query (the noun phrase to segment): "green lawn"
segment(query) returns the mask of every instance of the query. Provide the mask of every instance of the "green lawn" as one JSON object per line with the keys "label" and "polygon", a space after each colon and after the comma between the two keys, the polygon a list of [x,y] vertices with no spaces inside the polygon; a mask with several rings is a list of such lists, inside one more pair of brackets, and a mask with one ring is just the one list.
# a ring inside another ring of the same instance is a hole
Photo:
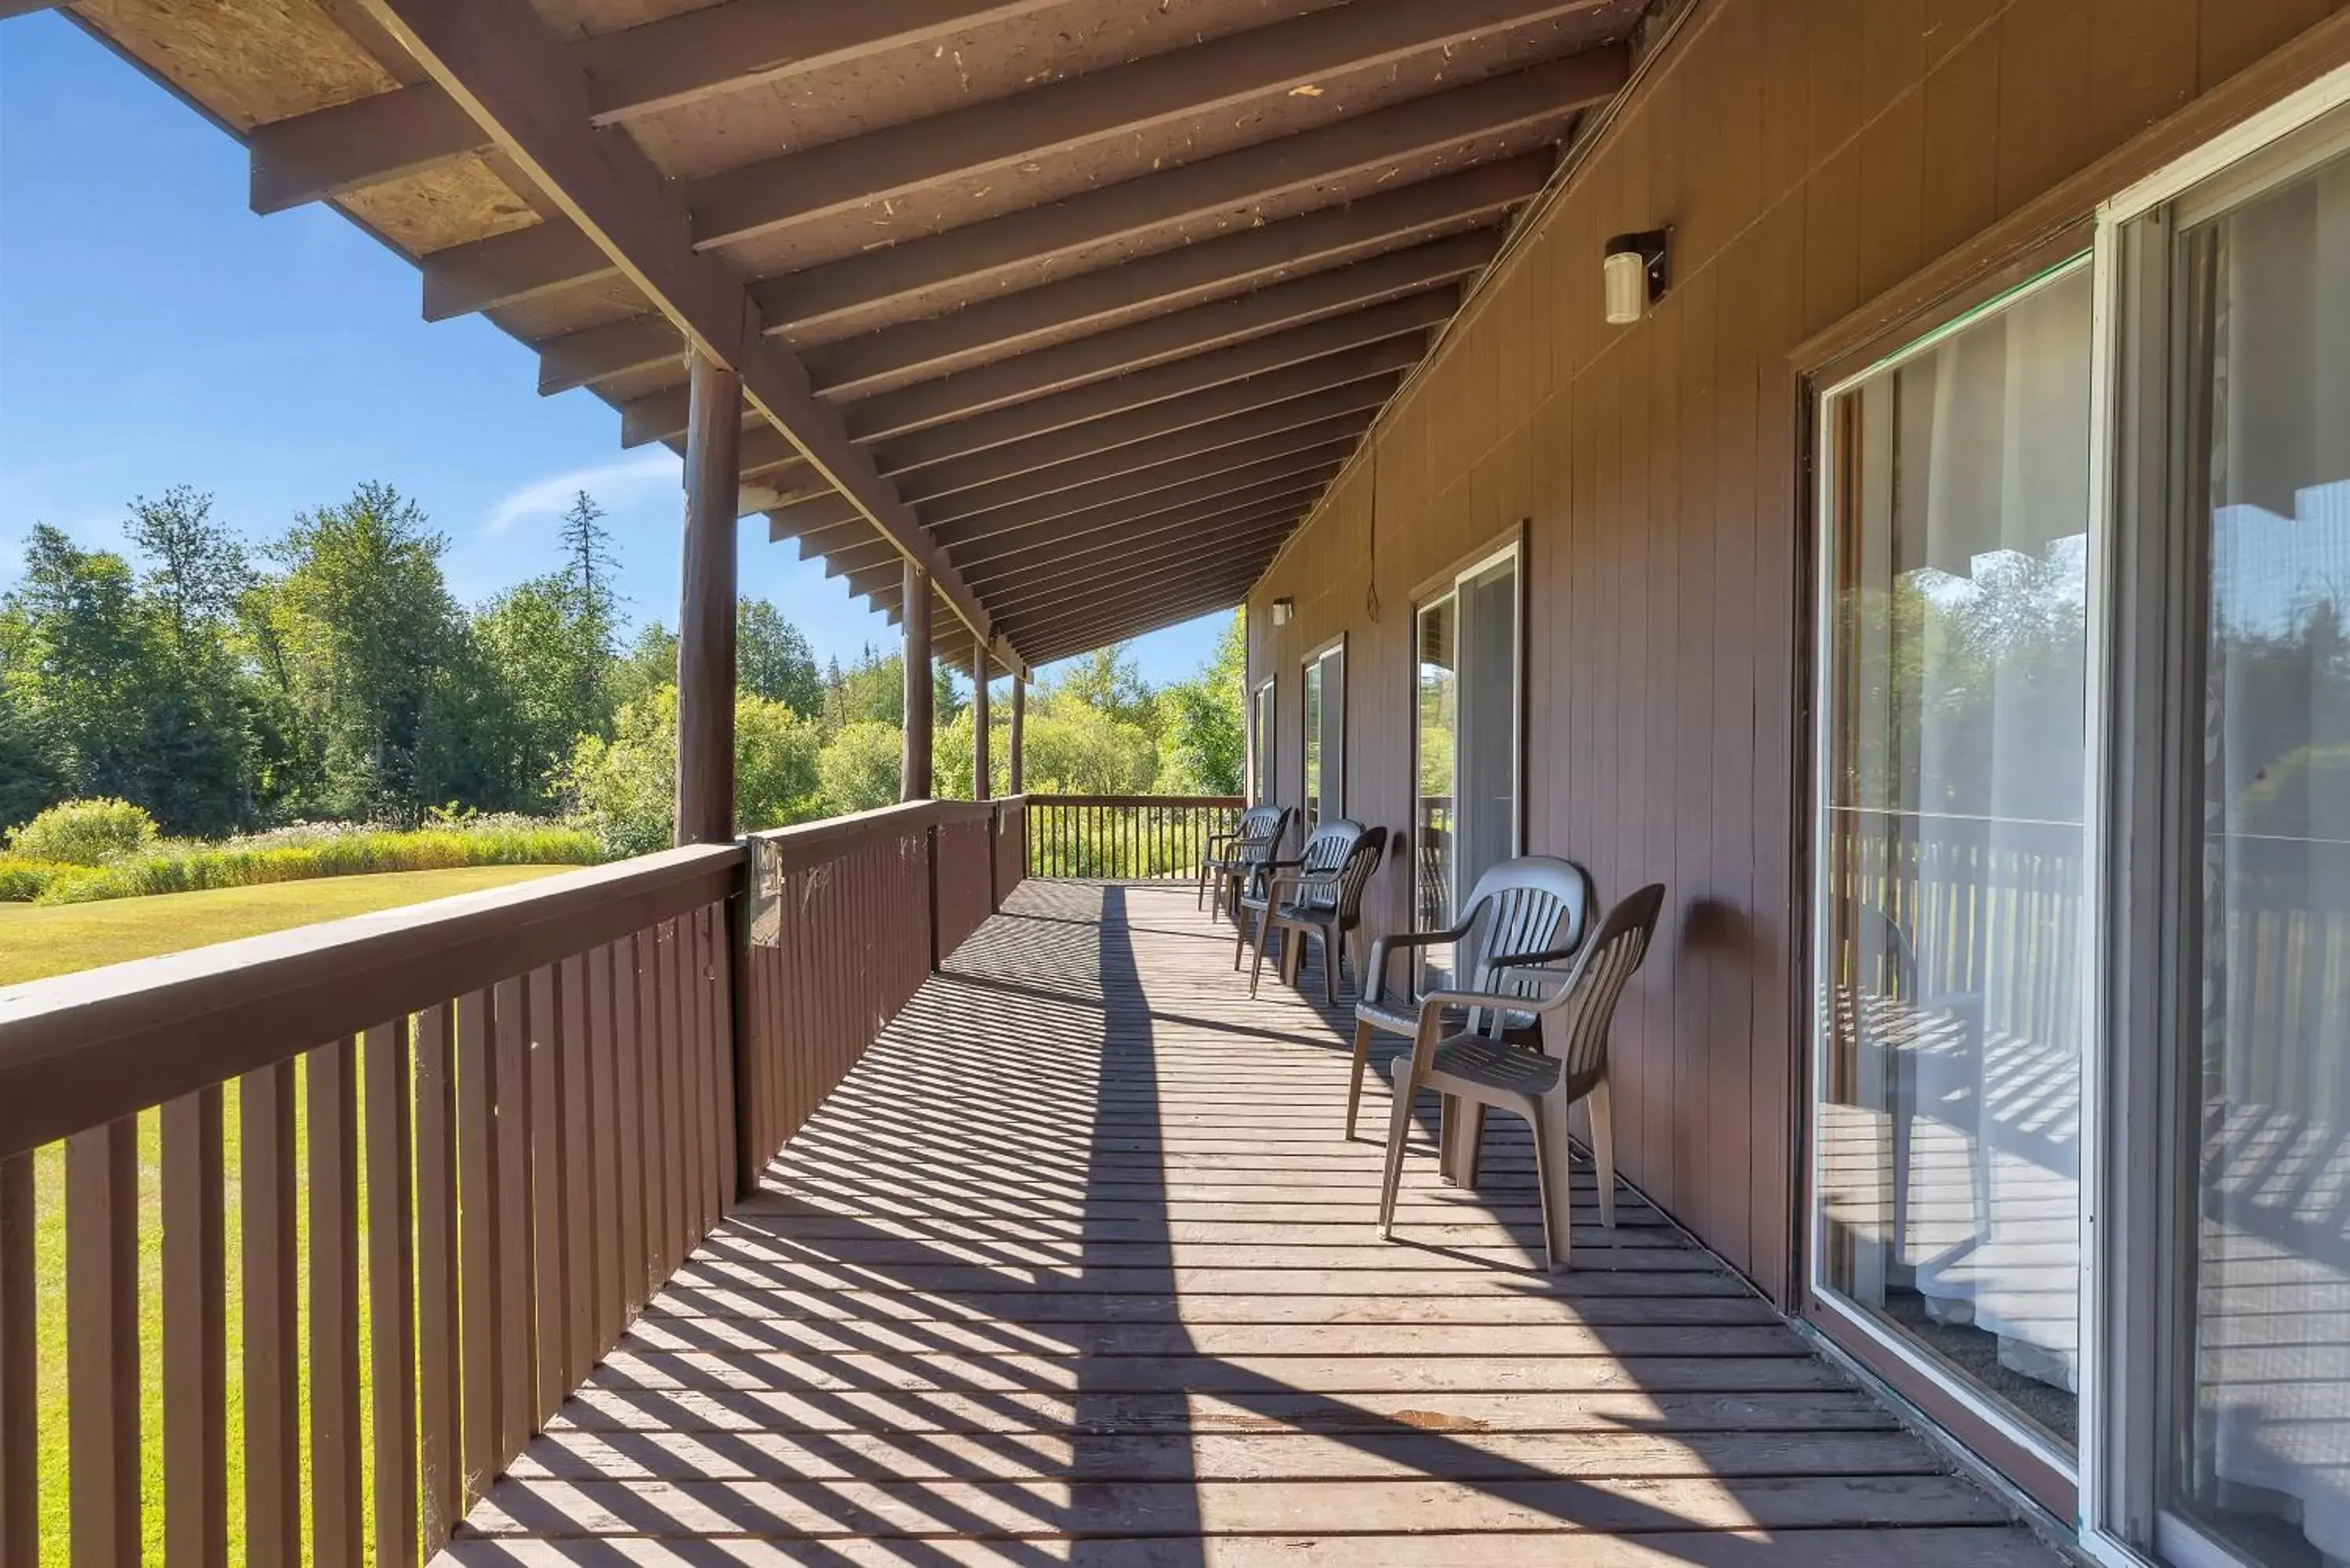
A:
{"label": "green lawn", "polygon": [[[577,867],[492,866],[434,871],[359,876],[54,907],[0,904],[0,985],[94,967],[510,883]],[[62,1146],[50,1146],[36,1155],[36,1310],[38,1337],[41,1547],[40,1568],[63,1568],[68,1559],[65,1218]],[[151,1109],[139,1116],[140,1254],[143,1531],[148,1561],[161,1561],[160,1120]],[[241,1317],[238,1105],[234,1085],[226,1092],[225,1140],[230,1435],[229,1438],[231,1557],[242,1553]],[[308,1231],[305,1100],[297,1091],[297,1250],[305,1260],[299,1309],[307,1345],[308,1299],[307,1260]],[[301,1382],[306,1422],[309,1388],[306,1365]],[[366,1469],[372,1470],[370,1449],[361,1449]],[[368,1324],[361,1315],[363,1368]]]}
{"label": "green lawn", "polygon": [[0,986],[494,887],[577,868],[566,866],[482,866],[442,870],[351,876],[58,906],[0,903]]}

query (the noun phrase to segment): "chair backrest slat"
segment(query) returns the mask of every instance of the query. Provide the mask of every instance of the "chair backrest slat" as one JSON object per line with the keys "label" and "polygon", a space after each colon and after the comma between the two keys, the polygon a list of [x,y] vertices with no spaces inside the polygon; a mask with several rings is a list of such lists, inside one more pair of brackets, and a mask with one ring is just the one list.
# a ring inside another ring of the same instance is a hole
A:
{"label": "chair backrest slat", "polygon": [[1544,1025],[1544,1051],[1560,1059],[1568,1083],[1594,1077],[1606,1067],[1609,1027],[1621,994],[1648,950],[1666,891],[1662,884],[1650,884],[1625,898],[1610,910],[1582,955],[1556,1006],[1546,1013]]}
{"label": "chair backrest slat", "polygon": [[[1579,865],[1552,856],[1523,856],[1497,864],[1478,877],[1461,918],[1471,927],[1456,972],[1469,990],[1531,996],[1540,989],[1537,981],[1500,976],[1498,961],[1518,959],[1535,952],[1578,951],[1585,935],[1594,898],[1590,876]],[[1497,1022],[1481,1012],[1472,1016],[1470,1027],[1482,1031]]]}

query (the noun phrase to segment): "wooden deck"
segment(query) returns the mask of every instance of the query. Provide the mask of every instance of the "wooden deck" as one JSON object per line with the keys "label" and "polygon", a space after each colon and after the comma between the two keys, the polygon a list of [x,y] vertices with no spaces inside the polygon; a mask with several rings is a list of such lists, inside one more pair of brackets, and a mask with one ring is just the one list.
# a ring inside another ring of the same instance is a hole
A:
{"label": "wooden deck", "polygon": [[1443,1189],[1425,1152],[1409,1163],[1397,1243],[1372,1231],[1378,1148],[1341,1138],[1347,1033],[1271,978],[1256,1002],[1231,970],[1230,929],[1196,915],[1189,889],[1031,882],[932,981],[770,1172],[764,1190],[719,1230],[472,1516],[445,1559],[462,1563],[1097,1564],[1111,1568],[1336,1563],[1347,1568],[1430,1568],[1440,1564],[2055,1564],[2056,1556],[1814,1355],[1733,1276],[1634,1200],[1612,1235],[1579,1207],[1575,1273],[1544,1276],[1526,1143],[1498,1116],[1482,1192]]}

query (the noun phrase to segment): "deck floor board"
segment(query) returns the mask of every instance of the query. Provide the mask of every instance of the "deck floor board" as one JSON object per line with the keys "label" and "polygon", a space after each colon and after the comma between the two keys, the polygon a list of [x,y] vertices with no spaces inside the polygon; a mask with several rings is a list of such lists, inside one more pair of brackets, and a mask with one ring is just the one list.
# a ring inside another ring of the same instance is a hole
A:
{"label": "deck floor board", "polygon": [[1231,967],[1231,930],[1195,913],[1189,889],[1029,883],[952,957],[798,1137],[473,1511],[445,1561],[518,1565],[1086,1564],[1099,1568],[1251,1568],[1269,1563],[1410,1568],[1491,1560],[1529,1564],[2054,1565],[2057,1556],[1793,1334],[1743,1283],[1633,1194],[1620,1197],[1618,1230],[1601,1230],[1589,1168],[1576,1171],[1573,1272],[1544,1273],[1527,1140],[1497,1116],[1477,1190],[1442,1186],[1422,1127],[1391,1243],[1373,1233],[1385,1080],[1367,1085],[1364,1140],[1341,1136],[1349,1041],[1343,1019],[1271,979],[1255,1000]]}

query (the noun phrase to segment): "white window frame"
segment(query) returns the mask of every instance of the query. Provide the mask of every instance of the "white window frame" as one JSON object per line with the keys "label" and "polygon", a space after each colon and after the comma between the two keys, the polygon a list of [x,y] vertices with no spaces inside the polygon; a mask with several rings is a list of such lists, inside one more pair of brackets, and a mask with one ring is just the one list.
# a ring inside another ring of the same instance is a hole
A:
{"label": "white window frame", "polygon": [[1309,800],[1305,774],[1308,736],[1305,726],[1308,709],[1304,696],[1308,677],[1320,670],[1317,701],[1321,713],[1325,741],[1320,759],[1325,779],[1330,776],[1334,753],[1326,740],[1330,732],[1329,714],[1330,682],[1326,667],[1335,658],[1338,670],[1338,698],[1336,716],[1336,782],[1339,817],[1344,815],[1348,779],[1345,755],[1347,726],[1347,637],[1343,632],[1307,651],[1300,660],[1300,789],[1298,818],[1302,832],[1333,818],[1314,815],[1309,821],[1309,812],[1319,814],[1319,791]]}
{"label": "white window frame", "polygon": [[[1514,536],[1455,570],[1438,586],[1416,597],[1411,605],[1409,710],[1412,718],[1410,757],[1410,829],[1415,866],[1419,847],[1419,699],[1420,624],[1425,612],[1449,598],[1454,603],[1456,649],[1466,640],[1460,620],[1460,594],[1463,585],[1508,561],[1513,566],[1514,635],[1512,640],[1511,759],[1512,805],[1509,842],[1512,857],[1525,855],[1526,787],[1524,763],[1526,698],[1524,668],[1527,636],[1527,576],[1523,537]],[[1448,904],[1457,919],[1461,900],[1459,844],[1461,826],[1461,748],[1456,731],[1451,785],[1455,852],[1446,865]]]}
{"label": "white window frame", "polygon": [[[2120,660],[2132,651],[2116,648],[2110,628],[2119,587],[2114,545],[2123,526],[2118,465],[2135,455],[2121,428],[2123,252],[2127,229],[2207,182],[2230,177],[2220,202],[2229,208],[2350,148],[2350,126],[2288,152],[2278,144],[2350,103],[2350,67],[2341,67],[2291,94],[2103,202],[2095,213],[2092,399],[2092,517],[2089,613],[2091,779],[2100,802],[2091,845],[2091,890],[2098,924],[2083,997],[2091,1012],[2084,1060],[2084,1107],[2106,1106],[2124,1045],[2109,1027],[2116,979],[2105,934],[2107,893],[2120,869],[2104,807],[2121,784],[2114,774],[2110,699],[2121,678]],[[2121,1174],[2112,1167],[2107,1116],[2085,1114],[2081,1122],[2085,1213],[2081,1386],[2080,1543],[2089,1557],[2112,1568],[2153,1568],[2154,1563],[2121,1540],[2111,1519],[2116,1483],[2105,1392],[2113,1309],[2105,1247],[2146,1241],[2151,1231],[2135,1223],[2106,1235],[2106,1204]],[[2238,1559],[2198,1535],[2166,1544],[2181,1568],[2200,1568],[2207,1550],[2211,1568],[2231,1568]],[[2179,214],[2189,223],[2210,214],[2199,208]]]}
{"label": "white window frame", "polygon": [[[1834,463],[1832,408],[1838,397],[1938,348],[1949,339],[2034,295],[2094,267],[2094,257],[2085,252],[2064,261],[1814,393],[1813,410],[1818,451],[1813,501],[1815,556],[1812,689],[1814,774],[1809,804],[1814,826],[1825,820],[1830,802],[1835,715],[1820,685],[1835,666],[1835,499],[1826,477]],[[1819,1085],[1828,1080],[1827,1033],[1816,1005],[1810,1014],[1804,1116],[1805,1141],[1801,1175],[1806,1293],[1834,1308],[1838,1329],[1858,1334],[1929,1382],[1988,1428],[2079,1484],[2077,1460],[1877,1320],[1875,1314],[1825,1281],[1825,1228],[1817,1190],[1817,1154],[1825,1144]],[[2092,1121],[2092,1061],[2096,1055],[2097,934],[2102,930],[2100,838],[2104,821],[2100,585],[2106,545],[2100,530],[2098,416],[2093,400],[2090,506],[2082,522],[2089,537],[2086,693],[2085,889],[2081,939],[2085,945],[2083,1083],[2084,1127]],[[1805,870],[1812,909],[1810,995],[1827,995],[1830,905],[1822,889],[1825,866],[1815,834]],[[2089,1291],[2080,1293],[2076,1440],[2085,1455],[2089,1428],[2088,1384],[2094,1355]],[[2090,1151],[2085,1132],[2081,1175],[2081,1257],[2090,1258],[2093,1236]],[[2092,285],[2092,378],[2104,311],[2102,291]]]}
{"label": "white window frame", "polygon": [[1274,797],[1274,765],[1277,752],[1275,742],[1278,706],[1277,676],[1270,672],[1251,688],[1246,720],[1247,755],[1243,794],[1250,806],[1267,805]]}

